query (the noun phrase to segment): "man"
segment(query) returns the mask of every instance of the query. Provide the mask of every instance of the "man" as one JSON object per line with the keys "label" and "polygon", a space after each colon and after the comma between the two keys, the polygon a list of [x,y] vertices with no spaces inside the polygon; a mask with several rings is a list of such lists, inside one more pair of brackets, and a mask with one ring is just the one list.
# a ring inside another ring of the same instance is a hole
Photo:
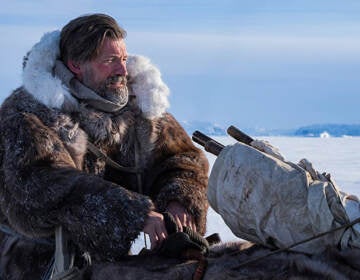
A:
{"label": "man", "polygon": [[135,238],[143,231],[149,235],[152,249],[159,247],[167,235],[162,212],[167,211],[173,215],[179,228],[187,226],[201,234],[205,232],[207,207],[206,192],[208,165],[206,158],[199,149],[195,148],[183,129],[173,117],[166,112],[168,89],[161,79],[159,71],[144,57],[128,56],[124,40],[126,33],[110,16],[99,14],[81,16],[71,21],[59,32],[48,33],[33,47],[24,59],[23,86],[14,91],[3,103],[0,112],[0,180],[2,224],[10,227],[17,235],[3,234],[2,251],[2,271],[4,279],[30,279],[28,275],[41,275],[46,268],[54,250],[52,246],[42,244],[45,238],[53,236],[56,227],[61,225],[80,253],[89,252],[93,261],[115,261],[127,254]]}

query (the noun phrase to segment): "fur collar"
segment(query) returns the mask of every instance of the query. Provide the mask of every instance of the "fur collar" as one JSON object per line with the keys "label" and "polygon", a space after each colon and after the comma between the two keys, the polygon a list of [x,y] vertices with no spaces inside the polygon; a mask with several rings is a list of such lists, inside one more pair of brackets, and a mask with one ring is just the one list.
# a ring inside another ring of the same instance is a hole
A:
{"label": "fur collar", "polygon": [[[70,93],[67,87],[63,84],[61,80],[53,75],[53,70],[56,60],[59,56],[59,51],[60,31],[53,31],[44,35],[38,43],[34,45],[24,60],[23,79],[23,86],[32,96],[42,103],[51,108],[61,108],[65,107],[70,108],[75,111],[79,106],[78,102]],[[136,95],[138,105],[145,117],[150,119],[161,116],[166,111],[169,106],[168,97],[169,93],[169,89],[162,80],[160,71],[152,64],[148,58],[136,55],[130,55],[127,62],[129,94]]]}

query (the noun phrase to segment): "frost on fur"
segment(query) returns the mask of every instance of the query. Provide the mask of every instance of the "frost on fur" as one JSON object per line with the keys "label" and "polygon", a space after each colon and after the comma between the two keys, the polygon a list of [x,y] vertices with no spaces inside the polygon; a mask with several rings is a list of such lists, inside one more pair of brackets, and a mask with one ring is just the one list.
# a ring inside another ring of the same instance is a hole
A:
{"label": "frost on fur", "polygon": [[64,101],[65,97],[71,98],[70,94],[60,80],[52,75],[52,70],[59,55],[60,51],[59,52],[60,31],[54,31],[45,34],[37,44],[36,43],[29,53],[26,59],[26,65],[23,71],[23,84],[25,89],[30,93],[39,101],[52,108],[60,108]]}
{"label": "frost on fur", "polygon": [[169,107],[168,97],[169,93],[169,89],[162,80],[160,71],[153,65],[151,63],[149,59],[143,56],[137,56],[133,55],[128,58],[127,68],[129,76],[129,86],[130,92],[136,95],[138,104],[144,115],[149,119],[161,116]]}

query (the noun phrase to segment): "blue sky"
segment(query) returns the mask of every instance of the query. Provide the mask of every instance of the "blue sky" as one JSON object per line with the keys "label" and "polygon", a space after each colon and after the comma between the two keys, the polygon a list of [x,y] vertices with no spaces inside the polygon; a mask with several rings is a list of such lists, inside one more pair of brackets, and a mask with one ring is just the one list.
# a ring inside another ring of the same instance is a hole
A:
{"label": "blue sky", "polygon": [[203,0],[139,1],[133,0],[95,1],[50,1],[46,0],[28,1],[11,0],[2,2],[0,14],[1,54],[0,84],[1,88],[0,100],[4,99],[12,90],[21,84],[21,58],[45,32],[60,28],[71,19],[85,13],[102,12],[112,15],[128,31],[127,44],[129,53],[146,55],[160,68],[163,78],[171,90],[171,112],[180,120],[198,120],[214,122],[224,126],[234,124],[242,128],[292,128],[310,124],[327,123],[359,124],[360,86],[360,1],[309,0],[297,1],[281,1]]}

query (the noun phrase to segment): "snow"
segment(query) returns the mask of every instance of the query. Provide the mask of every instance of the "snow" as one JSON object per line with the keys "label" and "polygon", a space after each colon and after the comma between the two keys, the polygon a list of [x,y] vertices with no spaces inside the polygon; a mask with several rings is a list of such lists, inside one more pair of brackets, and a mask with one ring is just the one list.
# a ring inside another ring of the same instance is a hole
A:
{"label": "snow", "polygon": [[320,138],[328,138],[332,136],[326,131],[323,131],[325,132],[320,133]]}
{"label": "snow", "polygon": [[[314,166],[318,171],[330,173],[337,183],[340,188],[345,192],[353,194],[360,197],[360,137],[346,137],[336,138],[332,137],[318,138],[296,137],[283,137],[259,137],[259,139],[267,140],[273,145],[279,148],[280,151],[287,161],[298,162],[301,158],[306,158],[312,162]],[[222,241],[232,241],[239,240],[226,225],[220,216],[214,210],[209,209],[208,214],[207,231],[206,236],[215,233],[219,233]],[[132,248],[132,252],[136,254],[144,245],[143,234],[136,241]],[[225,145],[231,144],[235,142],[232,138],[225,136],[219,137],[212,137],[217,141]],[[217,158],[205,151],[211,167]],[[149,240],[147,243],[149,248]]]}

